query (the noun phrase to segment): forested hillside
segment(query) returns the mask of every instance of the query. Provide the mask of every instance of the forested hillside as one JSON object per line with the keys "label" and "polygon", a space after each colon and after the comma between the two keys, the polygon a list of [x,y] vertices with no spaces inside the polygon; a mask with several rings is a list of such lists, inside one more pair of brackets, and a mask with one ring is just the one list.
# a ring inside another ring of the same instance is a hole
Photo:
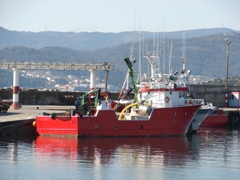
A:
{"label": "forested hillside", "polygon": [[[23,62],[27,61],[40,62],[50,62],[48,63],[59,62],[67,63],[74,62],[80,63],[87,62],[101,62],[105,61],[110,62],[114,62],[115,66],[115,70],[110,72],[109,77],[109,83],[114,84],[122,84],[127,72],[127,67],[123,60],[125,57],[130,55],[131,42],[108,48],[101,48],[90,51],[77,50],[63,47],[46,47],[37,49],[21,46],[17,46],[0,49],[0,61],[9,61],[7,62],[16,61]],[[240,76],[240,34],[235,32],[234,33],[220,34],[195,38],[190,38],[186,39],[186,62],[187,68],[191,70],[191,75],[198,75],[210,78],[225,78],[226,74],[226,45],[224,39],[228,37],[231,41],[229,48],[229,76]],[[160,44],[159,46],[161,67],[158,69],[168,71],[169,67],[168,66],[171,53],[171,68],[173,72],[178,71],[182,68],[182,57],[183,47],[181,38],[175,38],[171,39],[167,38],[164,41],[164,48],[163,45],[163,40],[159,39]],[[147,60],[142,57],[153,50],[153,38],[141,42],[141,50],[142,72],[148,72]],[[12,72],[7,70],[0,70],[0,76],[4,77],[0,83],[0,87],[5,86],[12,85]],[[61,73],[62,77],[70,73],[79,76],[83,74],[89,76],[89,72],[85,71],[81,72],[60,71],[55,73]],[[135,42],[133,50],[135,59],[139,60],[139,42]],[[137,76],[139,61],[133,65]],[[99,72],[98,74],[100,78],[104,78],[105,72]],[[170,45],[172,42],[172,53],[170,50]],[[165,63],[162,60],[165,59]],[[165,67],[162,66],[164,63]]]}

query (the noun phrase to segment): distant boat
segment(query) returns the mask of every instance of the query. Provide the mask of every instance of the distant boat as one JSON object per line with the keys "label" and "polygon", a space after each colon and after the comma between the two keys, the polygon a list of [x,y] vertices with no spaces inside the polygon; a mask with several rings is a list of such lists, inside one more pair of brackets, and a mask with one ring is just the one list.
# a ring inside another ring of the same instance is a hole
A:
{"label": "distant boat", "polygon": [[1,112],[6,113],[10,107],[12,103],[12,99],[1,99],[1,96],[0,99],[0,114]]}
{"label": "distant boat", "polygon": [[212,110],[211,114],[206,117],[203,122],[202,122],[200,127],[222,127],[226,126],[228,118],[228,114],[223,111],[224,110],[218,109],[218,108],[211,105],[210,105]]}
{"label": "distant boat", "polygon": [[12,105],[13,101],[12,99],[1,99],[1,98],[0,96],[0,101],[2,104],[11,105]]}

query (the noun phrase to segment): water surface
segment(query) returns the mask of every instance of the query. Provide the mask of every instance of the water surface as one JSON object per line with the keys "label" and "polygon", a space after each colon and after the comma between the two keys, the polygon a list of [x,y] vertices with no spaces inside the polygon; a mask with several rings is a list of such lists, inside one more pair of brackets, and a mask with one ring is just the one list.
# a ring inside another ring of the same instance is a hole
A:
{"label": "water surface", "polygon": [[213,129],[200,129],[197,134],[184,137],[135,138],[96,138],[74,139],[45,137],[29,138],[0,138],[0,175],[2,180],[17,179],[97,179],[139,179],[196,179],[238,179],[240,175],[240,135],[239,130]]}

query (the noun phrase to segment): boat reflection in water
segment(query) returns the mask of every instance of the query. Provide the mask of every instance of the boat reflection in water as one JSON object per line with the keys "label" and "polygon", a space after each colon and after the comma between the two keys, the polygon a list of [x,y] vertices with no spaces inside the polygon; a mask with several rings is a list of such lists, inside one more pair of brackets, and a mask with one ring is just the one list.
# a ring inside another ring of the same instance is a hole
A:
{"label": "boat reflection in water", "polygon": [[1,179],[19,179],[20,176],[24,179],[54,179],[131,179],[161,179],[176,179],[180,177],[183,179],[198,179],[239,179],[240,155],[240,130],[227,130],[223,128],[200,128],[195,134],[184,136],[149,138],[83,138],[77,139],[49,137],[42,136],[32,139],[0,139],[1,169],[0,167]]}
{"label": "boat reflection in water", "polygon": [[41,156],[47,155],[52,157],[57,156],[61,156],[68,159],[76,160],[80,163],[86,163],[111,164],[115,161],[120,162],[124,164],[135,164],[140,166],[154,163],[167,165],[170,164],[183,165],[185,161],[189,156],[191,152],[191,148],[186,137],[175,137],[153,138],[94,138],[72,139],[63,138],[43,137],[37,137],[36,144],[37,154]]}

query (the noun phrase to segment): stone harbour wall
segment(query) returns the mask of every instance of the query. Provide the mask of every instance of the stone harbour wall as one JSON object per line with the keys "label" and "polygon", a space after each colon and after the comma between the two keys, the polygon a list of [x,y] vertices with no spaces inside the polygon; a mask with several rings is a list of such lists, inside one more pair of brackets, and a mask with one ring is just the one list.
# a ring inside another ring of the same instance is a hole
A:
{"label": "stone harbour wall", "polygon": [[[25,105],[74,105],[74,103],[78,96],[79,97],[86,93],[84,92],[71,92],[49,91],[27,90],[23,90],[25,91],[20,91],[19,96],[19,100],[20,104]],[[225,97],[226,91],[225,86],[205,85],[191,85],[190,89],[193,93],[194,97],[199,99],[203,99],[207,102],[212,102],[214,106],[223,107],[225,106]],[[12,99],[12,90],[10,89],[4,90],[6,89],[1,89],[0,92],[0,97],[3,99]],[[232,86],[228,88],[229,93],[230,92],[240,92],[240,87],[238,86]],[[111,92],[111,99],[117,99],[119,95],[119,92]]]}

